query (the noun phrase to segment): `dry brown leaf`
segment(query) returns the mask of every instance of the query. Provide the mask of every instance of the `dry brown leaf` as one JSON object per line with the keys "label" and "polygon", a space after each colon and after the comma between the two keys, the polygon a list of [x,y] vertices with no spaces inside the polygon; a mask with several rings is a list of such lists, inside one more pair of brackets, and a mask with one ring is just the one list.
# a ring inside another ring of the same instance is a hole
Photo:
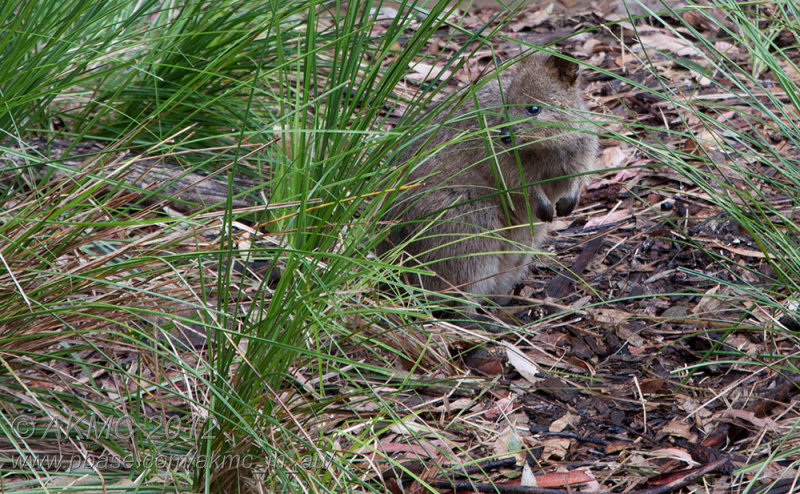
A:
{"label": "dry brown leaf", "polygon": [[640,160],[627,167],[617,171],[612,178],[599,180],[587,186],[587,190],[593,190],[610,185],[628,182],[641,175],[642,169],[639,165],[647,164],[645,160]]}
{"label": "dry brown leaf", "polygon": [[516,433],[516,425],[512,423],[504,428],[497,437],[493,444],[493,452],[496,457],[503,457],[512,454],[520,459],[524,459],[524,444],[522,438]]}
{"label": "dry brown leaf", "polygon": [[542,380],[537,374],[541,374],[541,371],[535,363],[523,352],[518,348],[510,343],[504,342],[509,363],[519,374],[529,382],[533,384]]}
{"label": "dry brown leaf", "polygon": [[542,443],[544,448],[542,455],[542,460],[559,460],[564,458],[567,454],[569,452],[572,440],[565,438],[549,438]]}
{"label": "dry brown leaf", "polygon": [[673,436],[684,438],[690,440],[694,440],[696,435],[691,432],[691,424],[687,424],[685,421],[678,419],[673,419],[662,427],[659,431],[660,433],[669,434]]}
{"label": "dry brown leaf", "polygon": [[689,57],[701,57],[701,53],[690,41],[670,35],[664,32],[656,32],[640,36],[639,40],[643,46],[657,49],[663,51],[668,51],[678,56]]}
{"label": "dry brown leaf", "polygon": [[783,71],[790,79],[796,83],[800,84],[800,72],[797,67],[796,62],[791,64],[788,60],[780,59],[776,61]]}
{"label": "dry brown leaf", "polygon": [[742,256],[756,258],[766,258],[763,252],[749,249],[745,249],[728,246],[726,246],[717,242],[713,242],[710,244],[714,246]]}
{"label": "dry brown leaf", "polygon": [[618,326],[630,319],[634,315],[629,312],[616,309],[590,309],[589,311],[591,317],[595,323],[606,326]]}
{"label": "dry brown leaf", "polygon": [[534,27],[539,26],[549,20],[549,14],[547,10],[543,9],[540,9],[532,13],[526,13],[522,18],[522,20],[512,22],[507,25],[512,32],[517,32]]}
{"label": "dry brown leaf", "polygon": [[622,145],[605,148],[601,153],[600,162],[602,168],[606,169],[622,167],[629,158],[631,154],[624,150]]}
{"label": "dry brown leaf", "polygon": [[509,415],[513,410],[515,406],[515,395],[512,394],[504,398],[499,399],[494,402],[491,408],[483,415],[489,420],[494,420],[500,417]]}
{"label": "dry brown leaf", "polygon": [[779,426],[774,420],[767,418],[757,418],[754,412],[746,410],[734,409],[728,409],[720,412],[721,415],[740,419],[750,423],[761,429],[768,429],[775,432],[779,432]]}
{"label": "dry brown leaf", "polygon": [[580,423],[581,417],[578,415],[567,412],[565,415],[551,423],[549,429],[550,432],[560,432],[564,431],[568,427],[576,427]]}
{"label": "dry brown leaf", "polygon": [[702,403],[690,397],[683,395],[678,395],[675,401],[688,415],[696,415],[702,418],[707,418],[713,414],[706,408],[702,408]]}
{"label": "dry brown leaf", "polygon": [[627,208],[624,209],[613,211],[607,214],[591,218],[584,226],[585,229],[595,228],[607,224],[612,224],[626,219],[631,217],[632,213]]}
{"label": "dry brown leaf", "polygon": [[520,485],[525,486],[537,486],[536,477],[527,461],[523,465],[523,470],[521,478]]}
{"label": "dry brown leaf", "polygon": [[630,450],[634,445],[634,443],[630,441],[616,440],[612,440],[605,446],[604,451],[608,454],[613,454],[628,450]]}
{"label": "dry brown leaf", "polygon": [[616,334],[622,339],[628,342],[629,348],[631,352],[644,351],[645,347],[645,341],[640,335],[638,331],[633,330],[629,325],[621,325],[616,327]]}
{"label": "dry brown leaf", "polygon": [[675,447],[676,448],[664,448],[651,451],[643,451],[642,454],[652,457],[669,459],[681,461],[693,466],[699,465],[695,460],[694,460],[689,452],[684,449]]}
{"label": "dry brown leaf", "polygon": [[476,402],[471,398],[458,398],[458,399],[444,403],[431,409],[435,413],[448,413],[452,411],[466,410],[472,407]]}
{"label": "dry brown leaf", "polygon": [[448,79],[452,76],[452,72],[448,70],[443,70],[439,67],[422,62],[419,62],[411,66],[412,71],[406,75],[407,79],[420,83],[432,80],[441,74],[441,78]]}
{"label": "dry brown leaf", "polygon": [[[566,472],[554,472],[534,476],[530,479],[530,483],[525,483],[524,474],[523,475],[523,481],[521,485],[532,487],[548,488],[565,487],[573,485],[591,483],[597,481],[588,469],[581,469],[579,470],[573,470]],[[585,490],[581,489],[581,492],[586,492]]]}

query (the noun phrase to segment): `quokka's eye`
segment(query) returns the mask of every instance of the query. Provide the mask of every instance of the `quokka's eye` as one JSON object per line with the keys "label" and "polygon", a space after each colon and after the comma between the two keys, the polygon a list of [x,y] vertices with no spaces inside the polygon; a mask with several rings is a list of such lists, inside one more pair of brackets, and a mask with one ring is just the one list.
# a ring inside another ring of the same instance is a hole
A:
{"label": "quokka's eye", "polygon": [[529,116],[535,116],[537,115],[541,112],[542,108],[538,106],[532,105],[526,107],[526,111]]}

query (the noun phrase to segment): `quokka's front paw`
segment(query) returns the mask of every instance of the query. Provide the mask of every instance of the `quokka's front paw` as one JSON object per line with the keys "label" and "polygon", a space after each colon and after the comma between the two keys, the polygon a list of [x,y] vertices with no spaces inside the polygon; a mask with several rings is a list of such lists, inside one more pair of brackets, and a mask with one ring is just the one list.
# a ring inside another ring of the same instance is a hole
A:
{"label": "quokka's front paw", "polygon": [[537,189],[533,191],[534,197],[533,196],[534,212],[535,216],[541,221],[546,222],[552,222],[554,218],[554,207],[552,203],[542,190]]}
{"label": "quokka's front paw", "polygon": [[559,199],[558,200],[555,207],[557,215],[560,217],[568,216],[574,210],[577,205],[579,201],[580,195],[576,190],[575,192],[571,192],[564,196]]}

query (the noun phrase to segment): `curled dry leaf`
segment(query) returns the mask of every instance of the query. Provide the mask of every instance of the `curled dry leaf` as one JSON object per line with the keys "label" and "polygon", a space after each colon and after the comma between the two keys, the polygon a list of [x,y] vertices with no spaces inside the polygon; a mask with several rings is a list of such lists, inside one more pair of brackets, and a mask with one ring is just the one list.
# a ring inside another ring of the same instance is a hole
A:
{"label": "curled dry leaf", "polygon": [[522,352],[519,348],[512,344],[508,343],[503,343],[506,350],[509,363],[520,375],[532,384],[542,380],[538,375],[542,374],[540,370],[536,364]]}
{"label": "curled dry leaf", "polygon": [[694,460],[689,452],[684,449],[675,447],[677,448],[664,448],[651,451],[644,451],[643,454],[648,456],[669,459],[682,461],[692,466],[698,465],[698,463]]}

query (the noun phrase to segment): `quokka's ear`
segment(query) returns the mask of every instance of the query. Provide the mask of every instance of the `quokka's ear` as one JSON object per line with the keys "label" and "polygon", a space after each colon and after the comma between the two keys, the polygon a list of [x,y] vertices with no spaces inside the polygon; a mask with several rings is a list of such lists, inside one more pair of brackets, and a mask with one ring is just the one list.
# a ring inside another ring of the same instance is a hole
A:
{"label": "quokka's ear", "polygon": [[574,86],[577,80],[578,68],[578,64],[572,61],[566,60],[552,55],[548,57],[545,63],[545,67],[553,73],[560,81],[569,86]]}

